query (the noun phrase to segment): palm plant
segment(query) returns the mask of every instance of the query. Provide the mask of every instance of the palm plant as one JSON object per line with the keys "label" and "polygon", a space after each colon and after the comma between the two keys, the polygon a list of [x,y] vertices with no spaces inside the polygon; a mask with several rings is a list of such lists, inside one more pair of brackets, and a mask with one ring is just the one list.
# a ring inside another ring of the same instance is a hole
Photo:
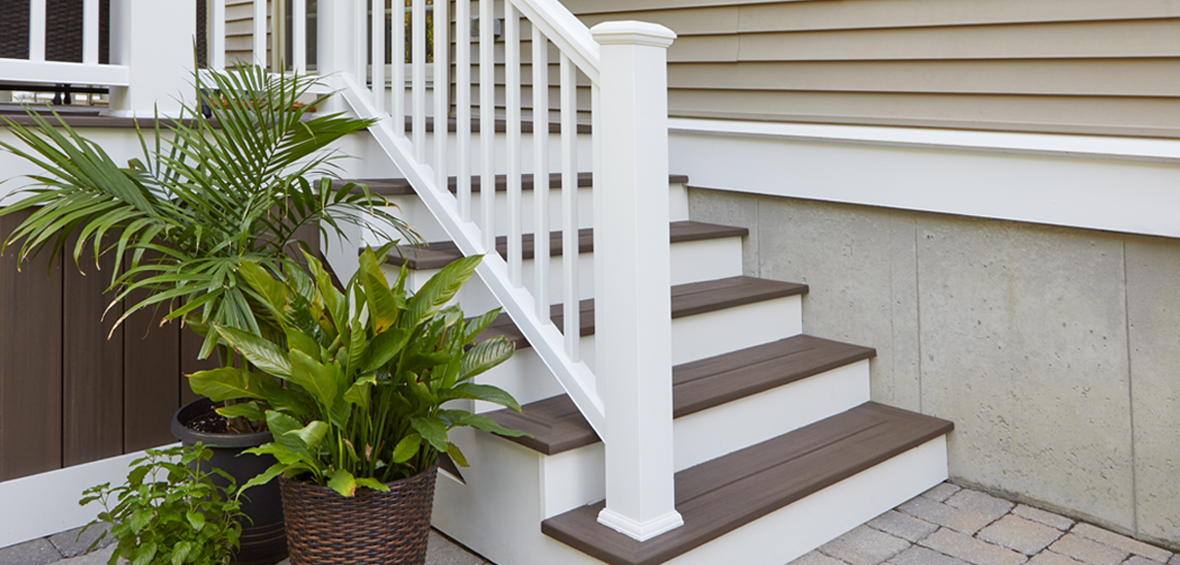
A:
{"label": "palm plant", "polygon": [[[111,274],[112,303],[127,302],[117,324],[145,308],[165,308],[165,320],[180,319],[206,337],[199,356],[204,359],[216,348],[217,337],[206,330],[212,324],[267,335],[279,330],[237,269],[244,262],[255,263],[279,277],[294,259],[293,246],[307,247],[295,235],[304,225],[342,235],[345,224],[369,226],[390,239],[417,240],[416,233],[386,210],[390,203],[358,184],[333,182],[341,155],[328,149],[329,144],[372,123],[338,114],[313,116],[308,111],[326,100],[326,93],[303,105],[316,81],[308,77],[271,75],[256,66],[195,76],[196,100],[186,103],[178,120],[155,119],[151,137],[136,125],[142,156],[120,166],[98,145],[59,120],[56,124],[29,111],[37,126],[28,128],[2,118],[24,148],[1,142],[3,148],[38,165],[45,173],[29,176],[37,184],[20,192],[25,198],[0,210],[0,216],[31,210],[31,214],[8,236],[0,250],[19,243],[19,263],[52,244],[55,256],[73,235],[72,257],[77,265],[92,246],[94,257],[113,252],[115,264],[127,267]],[[136,291],[147,291],[144,299],[128,300]],[[222,363],[228,365],[230,350],[224,349]]]}

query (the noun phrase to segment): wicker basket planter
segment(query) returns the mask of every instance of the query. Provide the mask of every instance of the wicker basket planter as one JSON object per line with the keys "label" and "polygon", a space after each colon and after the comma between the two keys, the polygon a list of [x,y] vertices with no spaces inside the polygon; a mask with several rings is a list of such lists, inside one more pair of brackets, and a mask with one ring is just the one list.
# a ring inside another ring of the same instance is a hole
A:
{"label": "wicker basket planter", "polygon": [[280,483],[288,540],[288,547],[292,565],[421,565],[425,562],[437,468],[434,466],[415,476],[388,483],[391,492],[385,493],[363,488],[358,489],[355,496],[346,498],[330,488],[282,478]]}

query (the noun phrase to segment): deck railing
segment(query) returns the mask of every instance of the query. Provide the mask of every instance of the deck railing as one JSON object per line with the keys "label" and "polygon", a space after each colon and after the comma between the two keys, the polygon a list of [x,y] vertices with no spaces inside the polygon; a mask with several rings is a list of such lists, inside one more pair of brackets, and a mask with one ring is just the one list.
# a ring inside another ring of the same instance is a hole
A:
{"label": "deck railing", "polygon": [[[642,540],[682,524],[674,508],[672,440],[669,217],[668,212],[666,49],[676,35],[659,25],[616,21],[588,29],[556,0],[504,0],[500,14],[493,0],[456,0],[453,20],[447,2],[434,2],[431,27],[427,28],[426,0],[411,0],[409,78],[403,18],[385,18],[386,0],[318,0],[316,71],[338,92],[336,107],[379,120],[371,132],[463,253],[485,255],[479,275],[606,444],[606,505],[599,522]],[[83,0],[83,61],[75,63],[45,61],[46,0],[30,0],[28,59],[0,59],[0,77],[6,82],[87,84],[111,87],[111,111],[117,114],[172,113],[189,78],[196,27],[192,0],[111,0],[110,63],[99,62],[99,0]],[[581,357],[578,172],[588,164],[593,173],[595,371]],[[532,283],[524,279],[524,174],[534,174],[532,229],[539,235],[550,232],[548,173],[560,170],[562,248],[559,291],[551,294],[549,237],[536,237]],[[209,66],[226,66],[226,0],[210,0]],[[293,69],[308,70],[306,2],[292,4]],[[279,3],[252,2],[253,58],[265,65],[268,11]],[[531,146],[525,146],[521,43],[527,31],[531,44]],[[455,148],[450,150],[450,23],[454,22]],[[497,217],[496,172],[507,173],[506,217]],[[504,91],[502,154],[497,154],[497,87]],[[592,162],[578,163],[579,135],[591,135]],[[550,48],[557,53],[556,105],[550,97]],[[496,61],[496,18],[503,18],[504,61]],[[557,111],[558,150],[550,154],[550,111]],[[591,91],[589,108],[578,108],[579,81]],[[579,133],[579,111],[588,109],[591,134]],[[480,175],[480,210],[473,209],[473,175]],[[494,244],[498,233],[507,234],[507,252],[501,257]],[[562,326],[552,323],[550,304],[561,304]],[[471,77],[478,67],[478,104],[473,104]],[[472,16],[478,16],[477,40],[472,41]],[[427,84],[427,65],[433,65],[434,86]],[[496,84],[498,64],[504,65],[503,84]],[[454,195],[448,188],[451,173],[458,177]],[[390,61],[391,81],[385,80],[385,61]],[[433,151],[428,150],[428,132],[433,128]],[[524,168],[526,151],[531,158],[530,171]]]}

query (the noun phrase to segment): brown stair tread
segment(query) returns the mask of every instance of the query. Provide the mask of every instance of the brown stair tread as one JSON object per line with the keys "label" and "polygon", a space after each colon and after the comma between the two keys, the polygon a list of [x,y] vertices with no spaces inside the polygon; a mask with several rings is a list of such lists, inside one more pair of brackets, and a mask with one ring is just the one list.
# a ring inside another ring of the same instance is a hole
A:
{"label": "brown stair tread", "polygon": [[801,429],[679,472],[675,477],[676,507],[685,522],[683,526],[642,543],[597,523],[597,516],[604,503],[580,507],[542,522],[542,532],[611,565],[653,565],[670,560],[738,528],[953,430],[951,422],[869,402]]}
{"label": "brown stair tread", "polygon": [[[672,319],[790,296],[806,294],[808,285],[740,276],[708,281],[676,285],[671,288],[671,315]],[[478,338],[483,339],[503,335],[519,349],[531,346],[520,331],[506,314],[502,314]],[[594,299],[584,299],[579,302],[580,337],[594,334]],[[564,319],[561,305],[552,305],[551,318],[558,328],[562,328]]]}
{"label": "brown stair tread", "polygon": [[[350,179],[334,182],[334,186],[339,186],[345,182],[352,182],[366,185],[372,193],[389,197],[415,194],[407,179],[397,178],[375,178],[373,179]],[[592,186],[592,173],[583,172],[578,174],[576,186],[583,187]],[[496,175],[495,180],[496,191],[503,192],[507,190],[507,175]],[[522,174],[522,190],[532,190],[534,186],[534,179],[532,174]],[[550,188],[556,189],[561,187],[561,173],[551,173],[550,178]],[[672,174],[669,178],[669,184],[687,184],[688,176]],[[479,193],[481,185],[481,177],[475,174],[472,178],[472,193]],[[457,192],[457,177],[448,177],[448,188],[453,193]]]}
{"label": "brown stair tread", "polygon": [[[677,418],[755,394],[874,356],[874,349],[804,335],[800,335],[673,367],[673,415]],[[569,398],[564,394],[524,405],[521,415],[508,409],[486,414],[502,425],[530,433],[533,437],[505,438],[547,455],[551,455],[597,443],[599,438]]]}
{"label": "brown stair tread", "polygon": [[[411,270],[439,269],[463,256],[453,242],[445,241],[432,243],[419,247],[408,245],[399,246],[390,256],[388,262],[396,267],[406,262]],[[670,243],[677,243],[731,237],[745,237],[750,232],[745,228],[689,221],[670,222]],[[578,242],[580,253],[593,252],[593,228],[579,229]],[[525,260],[535,257],[535,234],[522,234],[522,255]],[[561,231],[550,232],[550,256],[561,256],[563,252]],[[496,248],[502,256],[507,254],[507,236],[501,236],[496,239]]]}

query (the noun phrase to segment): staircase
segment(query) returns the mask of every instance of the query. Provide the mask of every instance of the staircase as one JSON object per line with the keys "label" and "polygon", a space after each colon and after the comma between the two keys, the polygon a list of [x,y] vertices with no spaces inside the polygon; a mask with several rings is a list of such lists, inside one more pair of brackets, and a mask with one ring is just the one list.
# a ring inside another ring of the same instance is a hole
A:
{"label": "staircase", "polygon": [[[512,440],[466,429],[451,434],[473,466],[441,476],[436,491],[434,526],[500,565],[534,565],[566,563],[783,565],[947,478],[945,437],[952,423],[872,403],[868,367],[874,350],[802,334],[803,285],[742,276],[741,247],[746,228],[694,222],[689,216],[686,178],[668,174],[666,51],[676,34],[661,26],[639,22],[605,22],[588,29],[556,0],[456,0],[453,25],[426,25],[426,0],[411,0],[412,30],[401,19],[364,18],[370,3],[357,0],[318,0],[319,70],[328,88],[338,91],[325,108],[372,119],[370,152],[387,155],[402,179],[362,179],[372,190],[387,196],[430,243],[422,249],[402,247],[387,269],[410,268],[409,287],[418,288],[438,268],[461,255],[484,255],[478,274],[456,297],[471,316],[501,306],[504,313],[485,333],[505,336],[517,344],[515,357],[478,378],[509,391],[525,406],[522,415],[479,404],[468,407],[533,435]],[[427,88],[425,51],[432,49],[434,77],[451,77],[450,40],[454,37],[454,112],[448,88]],[[294,53],[304,52],[304,19],[295,14]],[[449,2],[434,2],[432,22],[451,22]],[[356,261],[349,250],[332,262],[344,278]],[[371,234],[360,233],[350,245],[384,243]],[[378,64],[391,49],[389,82]],[[406,37],[415,45],[407,62]]]}
{"label": "staircase", "polygon": [[[599,436],[554,380],[511,319],[503,314],[484,334],[505,336],[518,347],[514,359],[479,379],[509,390],[523,403],[523,414],[498,409],[486,413],[504,426],[528,432],[532,437],[506,438],[466,430],[455,437],[473,466],[439,478],[433,523],[442,531],[499,565],[565,563],[655,564],[662,563],[729,563],[782,565],[948,478],[944,436],[953,429],[952,423],[871,402],[868,364],[875,354],[873,349],[802,334],[802,301],[808,286],[741,276],[741,239],[749,233],[745,228],[695,222],[687,218],[686,177],[672,175],[668,187],[673,207],[670,235],[672,267],[673,402],[676,506],[685,525],[642,543],[597,523],[604,496],[604,449]],[[421,284],[436,270],[461,256],[453,242],[438,239],[423,247],[401,246],[386,265],[390,275],[406,264],[412,284]],[[412,190],[401,179],[359,179],[414,216],[406,218],[426,234],[439,234],[437,223],[414,200]],[[589,295],[579,302],[582,358],[594,360],[594,300]],[[497,306],[483,282],[473,279],[459,299],[470,315]],[[581,228],[578,239],[581,263],[592,264],[593,228]],[[535,253],[534,234],[524,234],[522,251],[527,282]],[[549,255],[561,258],[560,231],[550,233]],[[579,176],[580,191],[590,192],[593,179],[587,174]],[[556,326],[562,327],[562,309],[555,305],[550,312]],[[523,184],[525,192],[538,189],[530,176]],[[559,179],[553,178],[548,190],[560,190]],[[498,249],[505,253],[506,237],[498,238]]]}

